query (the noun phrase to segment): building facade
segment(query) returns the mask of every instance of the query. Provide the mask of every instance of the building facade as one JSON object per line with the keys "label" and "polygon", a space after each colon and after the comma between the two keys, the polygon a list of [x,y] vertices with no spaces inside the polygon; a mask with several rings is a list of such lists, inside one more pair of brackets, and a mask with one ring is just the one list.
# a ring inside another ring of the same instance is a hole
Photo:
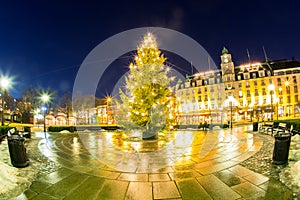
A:
{"label": "building facade", "polygon": [[207,71],[187,76],[185,82],[179,82],[176,86],[176,93],[178,109],[178,113],[177,118],[178,124],[198,124],[205,121],[209,123],[226,123],[242,121],[265,120],[269,120],[293,117],[300,117],[298,90],[300,86],[300,62],[292,60],[285,60],[271,61],[267,59],[264,62],[250,63],[243,65],[235,66],[231,55],[228,50],[224,48],[221,55],[221,70]]}

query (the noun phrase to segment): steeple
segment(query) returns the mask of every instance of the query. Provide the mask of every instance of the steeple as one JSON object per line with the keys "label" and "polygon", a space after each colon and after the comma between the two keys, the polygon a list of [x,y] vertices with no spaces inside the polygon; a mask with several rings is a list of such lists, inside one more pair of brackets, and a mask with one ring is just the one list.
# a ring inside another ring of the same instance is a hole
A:
{"label": "steeple", "polygon": [[229,52],[225,47],[224,45],[222,52],[222,55],[227,54],[229,54]]}
{"label": "steeple", "polygon": [[234,79],[234,64],[232,60],[231,55],[228,50],[224,47],[223,48],[221,56],[221,66],[223,78],[224,80],[222,81],[226,82],[229,81],[233,81]]}

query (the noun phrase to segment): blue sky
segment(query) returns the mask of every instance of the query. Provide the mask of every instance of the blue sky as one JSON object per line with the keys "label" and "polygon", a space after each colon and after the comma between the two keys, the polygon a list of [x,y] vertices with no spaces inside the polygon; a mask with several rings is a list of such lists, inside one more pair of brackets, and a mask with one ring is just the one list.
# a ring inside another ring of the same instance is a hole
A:
{"label": "blue sky", "polygon": [[[166,0],[167,1],[108,1],[104,3],[100,1],[77,1],[73,2],[49,1],[16,1],[1,3],[0,10],[0,68],[3,73],[8,73],[16,77],[15,89],[11,91],[14,96],[19,97],[22,90],[30,85],[53,88],[61,94],[71,90],[78,68],[90,51],[101,42],[113,35],[126,30],[139,27],[155,26],[173,29],[181,32],[193,38],[209,52],[217,65],[221,62],[219,58],[223,46],[226,46],[233,55],[233,59],[236,64],[242,64],[248,61],[246,48],[250,53],[252,61],[260,61],[264,59],[262,48],[264,46],[269,58],[274,60],[281,59],[295,59],[300,60],[300,44],[299,39],[300,25],[300,19],[297,15],[300,3],[296,1],[244,1],[213,0],[197,1],[188,0],[183,2]],[[110,93],[110,88],[115,80],[104,80],[106,87],[99,89],[99,97]],[[116,68],[110,73],[119,73],[118,66],[121,70],[128,64],[128,60],[121,59],[112,67]],[[186,71],[190,70],[188,64],[173,63]]]}

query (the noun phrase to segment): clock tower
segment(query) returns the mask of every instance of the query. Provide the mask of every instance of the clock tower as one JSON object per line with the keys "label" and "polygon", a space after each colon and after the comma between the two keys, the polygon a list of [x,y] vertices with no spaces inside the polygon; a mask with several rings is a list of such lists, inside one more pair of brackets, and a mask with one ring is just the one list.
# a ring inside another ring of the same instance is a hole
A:
{"label": "clock tower", "polygon": [[222,51],[221,60],[221,67],[223,79],[224,82],[233,81],[234,81],[234,64],[231,57],[231,54],[229,54],[228,50],[224,47]]}

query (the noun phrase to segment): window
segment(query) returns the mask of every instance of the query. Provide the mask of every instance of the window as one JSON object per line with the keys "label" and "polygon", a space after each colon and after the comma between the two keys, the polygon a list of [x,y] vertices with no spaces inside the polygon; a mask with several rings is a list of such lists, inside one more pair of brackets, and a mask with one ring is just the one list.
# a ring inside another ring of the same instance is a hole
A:
{"label": "window", "polygon": [[294,87],[294,93],[298,93],[298,86],[296,84]]}
{"label": "window", "polygon": [[297,83],[297,79],[296,76],[293,76],[293,82],[296,83]]}
{"label": "window", "polygon": [[267,75],[270,76],[271,76],[271,71],[267,71]]}
{"label": "window", "polygon": [[255,96],[258,96],[258,89],[255,89]]}
{"label": "window", "polygon": [[198,94],[201,94],[201,88],[198,88]]}
{"label": "window", "polygon": [[283,98],[281,96],[279,99],[279,103],[282,104],[283,102]]}
{"label": "window", "polygon": [[286,90],[287,94],[290,94],[290,87],[288,86],[287,85]]}
{"label": "window", "polygon": [[263,80],[261,80],[261,85],[264,86],[265,86],[265,81]]}
{"label": "window", "polygon": [[256,78],[256,73],[252,73],[252,78]]}
{"label": "window", "polygon": [[250,86],[250,84],[247,80],[246,84],[246,88],[249,88]]}
{"label": "window", "polygon": [[210,92],[214,92],[214,87],[211,87],[210,90]]}
{"label": "window", "polygon": [[278,87],[279,86],[281,86],[281,78],[277,78]]}
{"label": "window", "polygon": [[269,79],[269,84],[272,84],[272,79]]}
{"label": "window", "polygon": [[295,102],[299,103],[298,102],[298,95],[295,95]]}
{"label": "window", "polygon": [[220,83],[220,78],[217,78],[216,81],[218,83]]}
{"label": "window", "polygon": [[240,89],[239,93],[239,97],[242,97],[243,95],[243,93]]}
{"label": "window", "polygon": [[208,101],[208,97],[209,96],[205,95],[205,99],[203,100]]}
{"label": "window", "polygon": [[291,99],[290,96],[287,96],[287,103],[291,103]]}
{"label": "window", "polygon": [[239,88],[243,87],[242,86],[242,83],[238,83]]}
{"label": "window", "polygon": [[262,90],[262,95],[266,95],[266,89],[264,87]]}
{"label": "window", "polygon": [[259,77],[263,77],[264,76],[264,72],[259,72]]}
{"label": "window", "polygon": [[227,75],[227,81],[230,81],[231,80],[229,75],[228,77]]}
{"label": "window", "polygon": [[251,96],[250,91],[251,90],[247,90],[247,97],[250,97]]}
{"label": "window", "polygon": [[202,101],[202,97],[200,96],[198,96],[198,102],[201,102]]}
{"label": "window", "polygon": [[248,74],[244,74],[244,79],[249,79],[249,74],[247,73]]}
{"label": "window", "polygon": [[239,80],[241,80],[241,75],[238,75],[237,78]]}
{"label": "window", "polygon": [[254,81],[254,86],[257,86],[257,81]]}

